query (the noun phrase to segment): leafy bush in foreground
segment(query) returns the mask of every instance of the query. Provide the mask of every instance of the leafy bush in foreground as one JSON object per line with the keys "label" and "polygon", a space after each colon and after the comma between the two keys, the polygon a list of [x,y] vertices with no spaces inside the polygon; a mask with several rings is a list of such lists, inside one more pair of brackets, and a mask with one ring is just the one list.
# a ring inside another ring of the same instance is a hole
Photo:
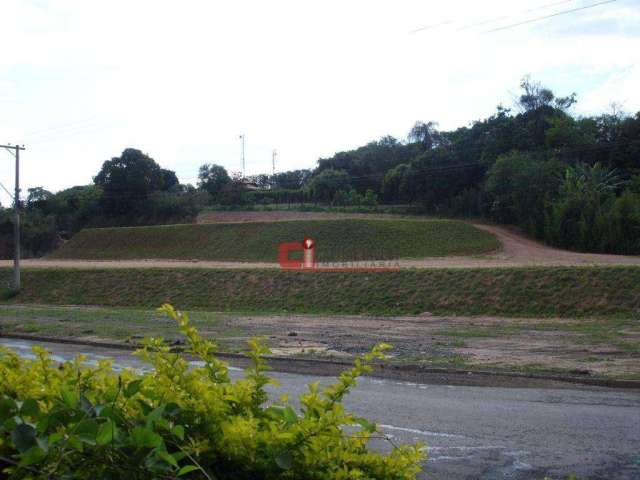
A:
{"label": "leafy bush in foreground", "polygon": [[368,362],[384,357],[385,345],[376,346],[372,352],[357,360],[353,368],[341,374],[336,383],[322,390],[317,383],[309,385],[309,392],[300,397],[299,415],[285,398],[269,405],[265,386],[274,382],[265,373],[266,367],[262,357],[268,350],[257,341],[250,341],[251,366],[242,380],[230,381],[226,364],[215,357],[213,343],[200,337],[186,315],[165,304],[161,310],[177,321],[181,332],[187,339],[188,350],[198,361],[195,368],[179,354],[171,352],[161,339],[149,339],[136,354],[154,368],[143,372],[130,370],[115,372],[107,359],[94,367],[84,365],[82,357],[62,364],[55,363],[44,349],[35,348],[36,359],[22,359],[9,350],[0,350],[0,465],[4,474],[13,479],[59,478],[70,479],[165,479],[182,478],[215,479],[413,479],[420,470],[419,464],[425,454],[419,445],[394,447],[388,455],[368,451],[367,444],[372,437],[380,437],[374,424],[345,412],[342,400],[356,382],[356,378],[369,370]]}

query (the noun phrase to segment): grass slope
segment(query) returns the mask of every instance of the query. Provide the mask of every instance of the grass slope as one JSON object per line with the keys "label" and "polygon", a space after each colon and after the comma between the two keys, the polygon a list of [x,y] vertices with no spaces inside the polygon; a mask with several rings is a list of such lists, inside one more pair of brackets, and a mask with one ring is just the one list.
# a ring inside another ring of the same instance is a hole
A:
{"label": "grass slope", "polygon": [[[170,269],[116,270],[27,269],[23,273],[23,289],[17,296],[4,299],[6,303],[68,305],[92,305],[134,307],[156,307],[166,301],[184,309],[248,312],[354,314],[417,314],[427,311],[436,314],[525,316],[609,316],[632,317],[640,312],[640,267],[570,267],[564,268],[532,268],[441,270],[405,270],[397,272],[360,273],[356,272],[287,272],[276,270],[192,270]],[[11,273],[9,269],[0,269],[0,276],[7,284]]]}
{"label": "grass slope", "polygon": [[231,261],[277,262],[278,245],[282,242],[302,241],[305,236],[311,236],[316,242],[316,258],[321,262],[380,259],[417,258],[436,256],[477,254],[497,250],[500,246],[499,241],[492,235],[463,222],[447,220],[325,220],[158,226],[144,227],[88,229],[81,231],[50,257],[65,259],[97,259],[104,260],[161,258],[168,259],[189,259]]}

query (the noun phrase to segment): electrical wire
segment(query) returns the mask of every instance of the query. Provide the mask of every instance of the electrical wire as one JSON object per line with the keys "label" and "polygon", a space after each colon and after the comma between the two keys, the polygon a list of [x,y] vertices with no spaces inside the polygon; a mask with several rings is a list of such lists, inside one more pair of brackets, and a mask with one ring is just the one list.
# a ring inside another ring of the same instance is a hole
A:
{"label": "electrical wire", "polygon": [[[469,29],[478,26],[486,25],[492,23],[502,20],[505,20],[514,16],[515,15],[505,15],[491,19],[470,24],[464,26],[456,30],[461,31]],[[522,11],[519,13],[529,13],[541,10],[560,5],[572,2],[575,0],[563,0],[556,2],[540,6]]]}
{"label": "electrical wire", "polygon": [[98,118],[95,116],[80,120],[78,120],[71,122],[51,127],[44,128],[25,132],[25,136],[36,136],[41,135],[47,133],[51,131],[55,131],[75,126],[79,124],[82,125],[82,124],[94,122]]}
{"label": "electrical wire", "polygon": [[520,22],[500,27],[482,32],[484,34],[494,33],[500,31],[528,24],[555,17],[589,9],[594,8],[599,6],[616,2],[618,0],[606,0],[600,2],[572,9],[554,13],[549,15],[538,17]]}
{"label": "electrical wire", "polygon": [[422,31],[429,30],[442,26],[447,25],[453,23],[452,21],[444,21],[439,23],[425,26],[415,29],[408,33],[413,34],[418,33]]}
{"label": "electrical wire", "polygon": [[[508,15],[501,15],[501,16],[464,25],[455,30],[457,31],[462,31],[476,27],[508,19],[520,14],[526,14],[575,1],[576,0],[562,0],[555,2],[539,6]],[[429,30],[441,26],[455,23],[454,21],[451,20],[415,29],[409,32],[411,34],[418,33],[422,31]]]}

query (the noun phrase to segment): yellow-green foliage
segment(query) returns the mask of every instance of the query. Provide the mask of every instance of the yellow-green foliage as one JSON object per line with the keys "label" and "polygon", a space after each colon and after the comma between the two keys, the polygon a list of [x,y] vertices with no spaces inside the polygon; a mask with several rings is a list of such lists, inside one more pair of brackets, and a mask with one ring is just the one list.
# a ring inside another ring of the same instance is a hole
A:
{"label": "yellow-green foliage", "polygon": [[406,480],[416,478],[425,450],[419,445],[394,446],[389,454],[374,453],[366,447],[371,438],[382,437],[374,425],[345,411],[342,400],[356,382],[357,377],[370,370],[370,361],[382,358],[388,346],[380,345],[361,358],[332,385],[322,390],[316,382],[300,399],[300,408],[297,412],[285,399],[269,404],[265,387],[274,381],[266,375],[263,357],[268,351],[258,340],[250,342],[251,365],[243,379],[231,382],[226,364],[215,357],[215,343],[200,337],[185,313],[177,312],[168,304],[160,309],[178,322],[179,329],[187,338],[188,352],[200,361],[195,368],[182,355],[171,352],[161,339],[149,339],[137,354],[153,368],[142,372],[129,369],[115,373],[107,359],[96,366],[85,366],[82,356],[64,364],[55,363],[44,349],[34,348],[36,359],[22,359],[9,350],[0,350],[0,467],[6,477],[17,479],[56,478],[83,479],[159,479],[182,478],[215,479],[389,479]]}

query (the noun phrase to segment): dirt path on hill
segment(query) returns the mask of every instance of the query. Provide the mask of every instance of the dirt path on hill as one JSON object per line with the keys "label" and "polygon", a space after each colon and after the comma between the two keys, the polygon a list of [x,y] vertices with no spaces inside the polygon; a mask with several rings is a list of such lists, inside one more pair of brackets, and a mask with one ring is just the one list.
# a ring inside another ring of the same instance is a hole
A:
{"label": "dirt path on hill", "polygon": [[[513,228],[484,224],[473,223],[476,227],[494,234],[504,246],[500,251],[483,255],[467,256],[434,257],[422,259],[405,259],[398,262],[400,268],[483,268],[537,266],[575,266],[640,265],[640,256],[628,256],[605,254],[595,254],[572,252],[550,247],[523,235]],[[98,260],[65,260],[43,259],[26,259],[21,262],[24,267],[41,268],[53,267],[58,268],[211,268],[234,269],[259,268],[278,268],[278,263],[254,262],[229,262],[223,261],[152,259],[106,261]],[[261,212],[238,212],[242,216],[236,221],[251,221],[243,217],[250,213],[263,213]],[[1,260],[0,267],[7,267],[13,265],[11,260]],[[365,262],[364,266],[369,266],[371,262]],[[224,221],[229,221],[228,215]]]}

